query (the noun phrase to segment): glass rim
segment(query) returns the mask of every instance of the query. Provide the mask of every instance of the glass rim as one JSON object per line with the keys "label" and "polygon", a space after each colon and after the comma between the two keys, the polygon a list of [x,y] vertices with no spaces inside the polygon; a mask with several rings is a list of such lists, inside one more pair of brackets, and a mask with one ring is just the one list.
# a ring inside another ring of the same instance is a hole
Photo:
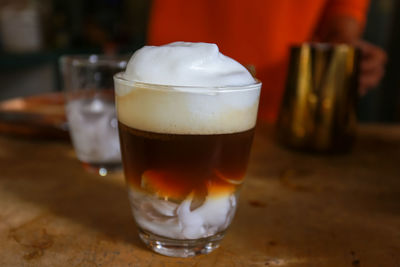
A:
{"label": "glass rim", "polygon": [[337,48],[343,48],[356,50],[360,49],[354,45],[343,43],[338,43],[318,42],[303,42],[305,43],[301,43],[289,46],[293,49],[299,49],[305,46],[310,46],[308,47],[313,48],[321,50],[331,50]]}
{"label": "glass rim", "polygon": [[232,92],[240,92],[257,90],[261,89],[262,82],[255,78],[256,82],[251,84],[245,85],[221,86],[193,86],[171,85],[167,85],[128,80],[123,77],[124,72],[119,72],[114,75],[114,81],[121,83],[128,86],[133,86],[151,90],[168,91],[173,91],[193,93],[209,93]]}
{"label": "glass rim", "polygon": [[62,64],[70,63],[73,66],[94,66],[113,65],[117,66],[121,68],[125,68],[129,60],[130,55],[115,55],[95,54],[73,54],[69,55],[64,55],[60,57],[59,62]]}

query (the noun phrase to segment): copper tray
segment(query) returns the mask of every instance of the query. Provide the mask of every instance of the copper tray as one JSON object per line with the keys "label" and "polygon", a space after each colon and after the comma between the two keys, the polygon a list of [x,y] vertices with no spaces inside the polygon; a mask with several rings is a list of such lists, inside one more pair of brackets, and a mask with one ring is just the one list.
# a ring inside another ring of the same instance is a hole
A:
{"label": "copper tray", "polygon": [[64,106],[64,95],[61,93],[50,93],[41,95],[13,99],[0,102],[0,133],[9,135],[26,136],[44,138],[57,138],[68,139],[68,134]]}

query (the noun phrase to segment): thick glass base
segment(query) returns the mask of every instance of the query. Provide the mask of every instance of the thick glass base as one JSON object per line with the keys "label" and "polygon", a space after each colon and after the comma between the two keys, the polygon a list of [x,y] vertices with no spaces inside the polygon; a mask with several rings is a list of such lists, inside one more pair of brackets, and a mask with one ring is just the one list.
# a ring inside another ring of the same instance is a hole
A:
{"label": "thick glass base", "polygon": [[122,164],[120,163],[94,163],[82,162],[82,164],[85,170],[92,173],[96,173],[101,176],[106,176],[111,173],[112,173],[123,170],[122,169]]}
{"label": "thick glass base", "polygon": [[174,257],[180,257],[184,258],[191,257],[202,254],[207,254],[219,247],[219,244],[222,239],[224,235],[224,232],[216,233],[218,234],[206,238],[185,240],[180,240],[167,238],[152,234],[145,230],[139,228],[139,235],[142,241],[153,251],[163,255]]}

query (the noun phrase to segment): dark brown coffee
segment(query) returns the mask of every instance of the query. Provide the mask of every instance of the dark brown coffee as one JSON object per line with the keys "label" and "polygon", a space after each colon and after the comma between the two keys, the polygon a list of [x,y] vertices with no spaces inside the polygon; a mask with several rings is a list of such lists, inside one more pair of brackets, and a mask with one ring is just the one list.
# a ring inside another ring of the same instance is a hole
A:
{"label": "dark brown coffee", "polygon": [[166,134],[143,131],[131,128],[119,122],[119,130],[123,163],[126,180],[129,185],[156,195],[162,198],[180,201],[184,199],[192,192],[196,198],[202,198],[211,192],[219,194],[233,193],[243,180],[247,165],[254,132],[254,128],[247,131],[227,134],[201,135]]}

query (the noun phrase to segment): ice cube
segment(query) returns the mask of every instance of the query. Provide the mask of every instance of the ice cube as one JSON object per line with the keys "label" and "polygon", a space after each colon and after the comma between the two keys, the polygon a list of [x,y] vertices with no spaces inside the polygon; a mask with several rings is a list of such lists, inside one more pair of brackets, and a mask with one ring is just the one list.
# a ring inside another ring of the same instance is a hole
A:
{"label": "ice cube", "polygon": [[174,203],[140,191],[132,188],[129,193],[135,219],[142,228],[150,231],[155,234],[176,239],[191,239],[202,238],[213,235],[226,229],[233,217],[236,207],[236,196],[232,194],[222,196],[214,197],[207,196],[203,204],[194,210],[191,210],[193,199],[193,193],[179,204]]}
{"label": "ice cube", "polygon": [[114,104],[111,100],[96,98],[90,100],[84,99],[80,99],[68,102],[66,110],[72,139],[78,158],[82,161],[94,163],[115,162],[121,161],[118,133],[118,128],[112,126],[112,121],[116,118]]}

